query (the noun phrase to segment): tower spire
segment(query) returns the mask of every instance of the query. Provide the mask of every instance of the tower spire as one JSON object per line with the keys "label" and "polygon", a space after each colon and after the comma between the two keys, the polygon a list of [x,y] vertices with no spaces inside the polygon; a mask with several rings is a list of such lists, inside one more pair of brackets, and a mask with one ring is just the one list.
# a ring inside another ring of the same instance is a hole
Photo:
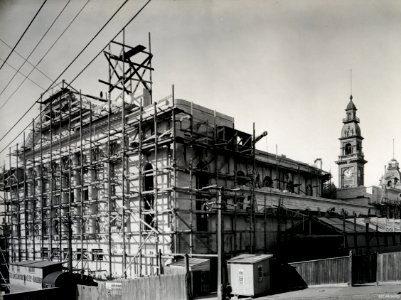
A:
{"label": "tower spire", "polygon": [[353,97],[352,94],[352,67],[350,70],[350,99],[351,101]]}
{"label": "tower spire", "polygon": [[393,139],[393,147],[392,151],[393,149],[393,154],[392,158],[394,159],[395,158],[394,151],[394,137]]}
{"label": "tower spire", "polygon": [[[354,188],[364,185],[364,166],[367,162],[364,158],[364,154],[362,150],[362,142],[363,138],[361,134],[361,130],[359,126],[359,119],[356,115],[357,108],[353,102],[352,89],[351,89],[350,100],[345,110],[346,112],[346,116],[343,120],[343,126],[341,131],[340,144],[340,152],[339,159],[335,162],[338,164],[339,172],[339,185],[340,189],[347,188]],[[351,77],[351,83],[352,81],[352,75]]]}

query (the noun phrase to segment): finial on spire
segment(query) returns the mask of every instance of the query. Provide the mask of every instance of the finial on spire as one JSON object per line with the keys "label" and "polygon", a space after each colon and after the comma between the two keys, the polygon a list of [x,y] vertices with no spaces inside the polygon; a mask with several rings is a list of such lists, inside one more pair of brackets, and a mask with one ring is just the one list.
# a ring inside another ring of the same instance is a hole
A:
{"label": "finial on spire", "polygon": [[350,99],[352,102],[353,98],[352,93],[350,96]]}
{"label": "finial on spire", "polygon": [[351,94],[350,99],[351,101],[352,99],[352,69],[350,69],[350,96]]}
{"label": "finial on spire", "polygon": [[394,159],[394,137],[393,139],[393,161]]}

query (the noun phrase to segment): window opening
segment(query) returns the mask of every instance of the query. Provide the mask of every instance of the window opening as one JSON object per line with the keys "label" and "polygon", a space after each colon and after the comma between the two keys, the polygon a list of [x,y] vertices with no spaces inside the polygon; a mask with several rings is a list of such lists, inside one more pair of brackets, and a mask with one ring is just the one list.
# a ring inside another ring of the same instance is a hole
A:
{"label": "window opening", "polygon": [[[149,226],[153,227],[154,225],[154,212],[153,214],[154,206],[154,196],[152,192],[153,192],[154,188],[154,183],[153,168],[151,164],[147,163],[144,168],[143,181],[143,190],[146,194],[143,197],[143,206],[145,217],[144,215],[144,220]],[[145,226],[144,230],[149,230],[149,228]]]}
{"label": "window opening", "polygon": [[347,143],[345,146],[345,153],[343,154],[348,155],[352,154],[352,147],[350,143]]}
{"label": "window opening", "polygon": [[269,176],[265,176],[263,180],[263,187],[272,187],[273,185],[273,181],[271,177]]}

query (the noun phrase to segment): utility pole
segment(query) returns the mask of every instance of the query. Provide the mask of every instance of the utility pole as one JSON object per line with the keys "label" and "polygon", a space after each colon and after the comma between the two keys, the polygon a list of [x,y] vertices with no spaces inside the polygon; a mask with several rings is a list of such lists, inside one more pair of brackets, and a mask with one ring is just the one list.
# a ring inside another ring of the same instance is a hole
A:
{"label": "utility pole", "polygon": [[215,203],[217,211],[217,254],[218,258],[217,267],[218,271],[217,278],[217,300],[224,300],[226,291],[226,281],[224,245],[224,212],[226,205],[223,199],[223,192],[226,190],[231,192],[235,192],[241,190],[236,188],[234,189],[225,189],[224,187],[215,185],[211,185],[202,188],[197,191],[208,189],[217,189],[217,199]]}
{"label": "utility pole", "polygon": [[68,270],[71,275],[72,271],[72,225],[71,214],[72,213],[68,212],[68,221],[67,219],[68,227]]}
{"label": "utility pole", "polygon": [[217,243],[218,265],[218,277],[217,296],[217,300],[221,300],[225,299],[225,286],[224,269],[225,265],[224,258],[224,224],[223,215],[224,205],[222,199],[223,186],[218,188],[217,209],[217,221],[218,225],[217,230]]}

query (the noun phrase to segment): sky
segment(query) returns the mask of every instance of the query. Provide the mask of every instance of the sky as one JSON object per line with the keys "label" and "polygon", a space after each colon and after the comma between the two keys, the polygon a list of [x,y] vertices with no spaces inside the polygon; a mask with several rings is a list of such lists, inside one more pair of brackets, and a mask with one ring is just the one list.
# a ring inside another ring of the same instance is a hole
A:
{"label": "sky", "polygon": [[[323,158],[323,169],[332,172],[334,184],[338,185],[336,161],[340,152],[339,139],[346,106],[352,91],[362,132],[364,157],[368,162],[365,166],[365,186],[377,185],[387,163],[393,157],[393,138],[395,158],[401,159],[400,102],[401,88],[401,1],[344,0],[328,1],[300,0],[296,1],[250,0],[153,0],[126,29],[126,42],[132,45],[147,44],[148,33],[151,33],[153,60],[154,100],[161,99],[171,93],[171,84],[175,86],[176,98],[185,99],[234,117],[236,128],[250,133],[255,121],[257,134],[268,130],[268,136],[259,142],[257,148],[275,153],[277,144],[278,153],[293,159],[312,164],[316,158]],[[119,6],[123,1],[91,0],[76,20],[37,67],[54,81]],[[42,3],[42,0],[0,0],[0,38],[11,46],[15,44]],[[146,1],[130,0],[104,30],[60,78],[70,82],[82,69],[113,37]],[[27,80],[0,111],[0,137],[4,135],[18,119],[40,96],[43,90]],[[53,0],[47,2],[15,50],[26,58],[68,0]],[[87,0],[71,0],[63,13],[29,59],[35,65]],[[73,83],[73,87],[97,96],[100,90],[106,90],[97,80],[107,78],[107,62],[102,54]],[[0,106],[12,94],[25,77],[18,74],[8,87],[2,92],[15,71],[6,64],[0,71]],[[0,142],[1,150],[27,126],[38,112],[36,107]],[[35,70],[29,77],[45,89],[51,84],[50,80]],[[7,62],[18,69],[24,61],[14,52]],[[0,64],[11,51],[0,41]],[[20,70],[27,75],[33,67],[26,63]],[[5,152],[0,154],[1,164],[9,162]],[[352,85],[350,73],[352,68]]]}

